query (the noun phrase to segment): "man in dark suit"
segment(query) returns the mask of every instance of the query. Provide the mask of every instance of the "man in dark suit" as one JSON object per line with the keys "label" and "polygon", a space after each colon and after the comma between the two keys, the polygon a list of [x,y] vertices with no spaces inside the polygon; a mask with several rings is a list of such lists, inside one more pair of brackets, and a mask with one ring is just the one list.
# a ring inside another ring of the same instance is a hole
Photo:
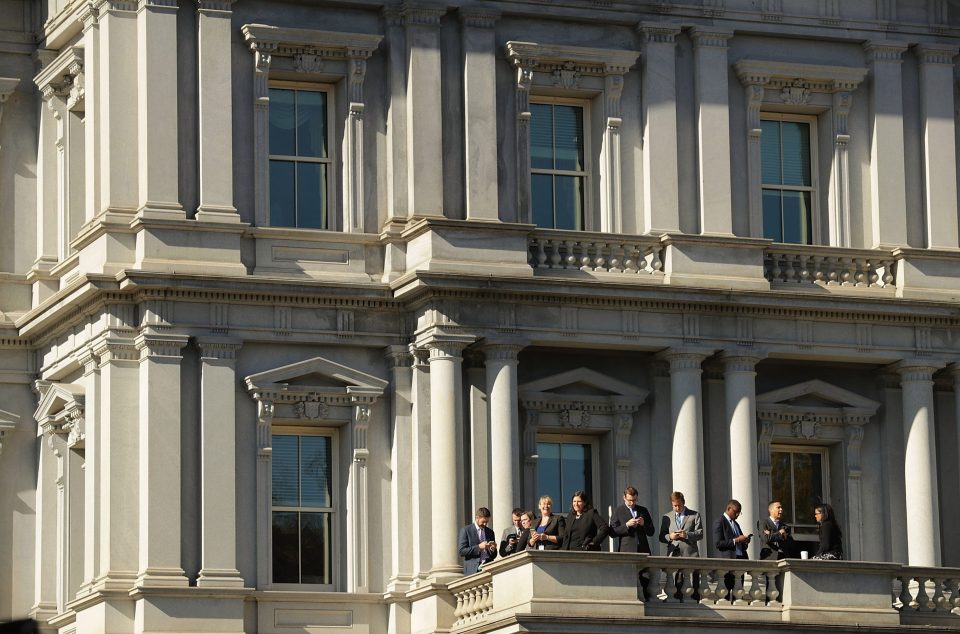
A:
{"label": "man in dark suit", "polygon": [[[795,545],[792,535],[791,527],[782,519],[783,513],[782,503],[778,500],[773,500],[768,506],[769,516],[760,523],[760,538],[762,546],[760,553],[760,560],[780,560],[792,555]],[[776,598],[782,602],[783,586],[783,573],[773,575],[767,575],[767,583],[768,593],[772,582],[778,593]]]}
{"label": "man in dark suit", "polygon": [[[752,535],[744,534],[737,521],[742,509],[741,503],[734,499],[727,501],[725,513],[714,522],[712,530],[714,543],[720,557],[735,559],[748,559],[747,550]],[[735,574],[727,572],[724,577],[724,582],[728,592],[735,586]]]}
{"label": "man in dark suit", "polygon": [[487,507],[480,507],[476,513],[475,522],[467,525],[460,530],[458,537],[458,550],[460,555],[464,560],[464,574],[468,575],[478,572],[483,564],[493,560],[497,554],[497,546],[495,534],[492,529],[487,526],[490,520],[491,512]]}
{"label": "man in dark suit", "polygon": [[[623,505],[618,506],[614,511],[610,526],[611,535],[617,538],[617,552],[630,552],[651,554],[648,538],[654,535],[655,529],[652,518],[647,508],[637,504],[638,491],[633,487],[628,485],[623,493]],[[650,580],[649,572],[641,571],[638,580],[643,600],[648,601],[650,597],[648,587]]]}
{"label": "man in dark suit", "polygon": [[518,538],[523,529],[521,525],[521,517],[524,511],[518,507],[513,509],[512,514],[512,525],[503,530],[499,548],[499,553],[501,558],[519,551]]}

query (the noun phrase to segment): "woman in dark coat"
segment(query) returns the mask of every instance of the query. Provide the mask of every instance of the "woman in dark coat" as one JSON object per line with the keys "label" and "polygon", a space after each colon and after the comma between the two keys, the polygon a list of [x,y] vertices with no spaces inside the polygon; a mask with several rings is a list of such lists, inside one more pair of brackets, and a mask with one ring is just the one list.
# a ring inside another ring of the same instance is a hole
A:
{"label": "woman in dark coat", "polygon": [[819,525],[819,547],[813,558],[831,560],[843,559],[842,534],[831,506],[826,504],[816,506],[814,516]]}
{"label": "woman in dark coat", "polygon": [[548,496],[541,496],[539,503],[540,515],[531,531],[527,548],[545,550],[552,550],[559,549],[565,525],[563,515],[552,514],[552,499]]}
{"label": "woman in dark coat", "polygon": [[565,550],[577,550],[600,551],[602,542],[608,537],[609,525],[603,521],[598,511],[590,505],[587,495],[584,491],[578,491],[573,494],[572,503],[572,508],[566,519],[566,529],[563,535],[561,548]]}

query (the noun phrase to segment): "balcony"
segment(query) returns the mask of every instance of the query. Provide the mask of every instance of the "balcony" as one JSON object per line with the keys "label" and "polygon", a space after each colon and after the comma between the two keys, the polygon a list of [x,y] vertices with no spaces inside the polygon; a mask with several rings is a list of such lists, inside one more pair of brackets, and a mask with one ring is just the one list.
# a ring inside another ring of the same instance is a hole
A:
{"label": "balcony", "polygon": [[[759,561],[700,558],[673,558],[601,552],[530,551],[495,561],[479,573],[444,584],[437,584],[411,592],[416,615],[418,600],[436,607],[435,618],[422,632],[448,628],[453,633],[515,632],[519,631],[640,632],[652,627],[682,627],[686,630],[740,629],[765,624],[829,625],[837,631],[903,631],[907,626],[934,627],[960,631],[960,569],[910,567],[891,563],[805,560]],[[642,572],[650,577],[648,601],[641,600],[637,575]],[[733,591],[727,592],[724,576],[733,574]],[[783,597],[779,596],[774,579],[782,574]]]}

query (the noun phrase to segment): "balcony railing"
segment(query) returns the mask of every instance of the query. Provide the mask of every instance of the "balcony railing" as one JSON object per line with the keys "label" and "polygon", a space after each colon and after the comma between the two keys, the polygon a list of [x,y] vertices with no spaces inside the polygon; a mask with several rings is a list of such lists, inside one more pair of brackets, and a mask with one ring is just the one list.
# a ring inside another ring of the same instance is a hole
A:
{"label": "balcony railing", "polygon": [[960,568],[916,568],[893,563],[802,560],[760,561],[705,558],[674,558],[614,553],[589,553],[554,551],[529,551],[492,562],[483,572],[448,583],[445,592],[451,609],[435,625],[456,632],[514,632],[527,621],[556,627],[597,622],[611,630],[620,624],[637,628],[647,616],[661,624],[680,618],[686,630],[711,629],[722,623],[827,623],[842,631],[900,631],[904,625],[934,626],[960,631]]}
{"label": "balcony railing", "polygon": [[773,284],[804,284],[828,287],[865,288],[878,288],[893,289],[896,281],[895,267],[896,260],[891,252],[832,248],[804,245],[791,245],[775,244],[764,250],[764,276]]}
{"label": "balcony railing", "polygon": [[612,236],[608,234],[538,230],[529,239],[529,262],[534,269],[550,269],[558,271],[579,271],[591,273],[607,273],[627,275],[654,276],[663,275],[662,247],[657,236]]}

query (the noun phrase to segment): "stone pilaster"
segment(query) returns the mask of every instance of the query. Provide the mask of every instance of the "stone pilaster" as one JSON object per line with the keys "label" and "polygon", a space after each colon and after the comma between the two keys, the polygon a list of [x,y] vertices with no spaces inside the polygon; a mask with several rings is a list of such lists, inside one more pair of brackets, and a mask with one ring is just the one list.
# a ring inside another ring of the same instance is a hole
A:
{"label": "stone pilaster", "polygon": [[495,527],[506,527],[510,521],[512,510],[520,501],[519,479],[520,473],[520,440],[517,383],[518,354],[523,346],[509,343],[494,343],[483,347],[486,358],[486,377],[488,401],[490,443],[491,507]]}
{"label": "stone pilaster", "polygon": [[470,220],[484,220],[495,221],[499,219],[499,207],[497,155],[496,62],[496,45],[494,27],[500,13],[486,9],[468,6],[459,9],[463,30],[463,57],[464,89],[466,218]]}
{"label": "stone pilaster", "polygon": [[643,57],[642,88],[643,151],[644,233],[679,232],[679,201],[676,67],[676,37],[680,31],[679,25],[656,23],[641,23],[638,27],[644,39]]}
{"label": "stone pilaster", "polygon": [[[387,364],[390,371],[391,416],[390,469],[392,476],[390,483],[391,514],[395,517],[410,513],[409,499],[414,485],[413,456],[415,443],[412,412],[412,364],[413,356],[406,346],[396,345],[388,348],[386,354]],[[404,592],[410,589],[413,580],[414,562],[414,524],[417,518],[410,518],[414,521],[396,523],[390,532],[390,547],[391,559],[390,576],[387,587],[388,592]]]}
{"label": "stone pilaster", "polygon": [[201,479],[201,567],[197,583],[198,587],[242,587],[244,582],[238,570],[236,551],[237,532],[236,487],[236,358],[242,342],[224,337],[201,337],[197,342],[200,354],[201,437],[200,441]]}
{"label": "stone pilaster", "polygon": [[731,164],[729,133],[728,56],[728,42],[733,32],[703,27],[696,27],[691,30],[694,47],[695,69],[695,92],[698,133],[698,168],[700,233],[712,235],[732,235]]}
{"label": "stone pilaster", "polygon": [[906,43],[890,41],[873,41],[864,45],[872,75],[871,88],[872,118],[870,179],[871,183],[870,247],[907,245],[907,210],[906,206],[902,82],[901,66],[903,53],[907,47]]}

